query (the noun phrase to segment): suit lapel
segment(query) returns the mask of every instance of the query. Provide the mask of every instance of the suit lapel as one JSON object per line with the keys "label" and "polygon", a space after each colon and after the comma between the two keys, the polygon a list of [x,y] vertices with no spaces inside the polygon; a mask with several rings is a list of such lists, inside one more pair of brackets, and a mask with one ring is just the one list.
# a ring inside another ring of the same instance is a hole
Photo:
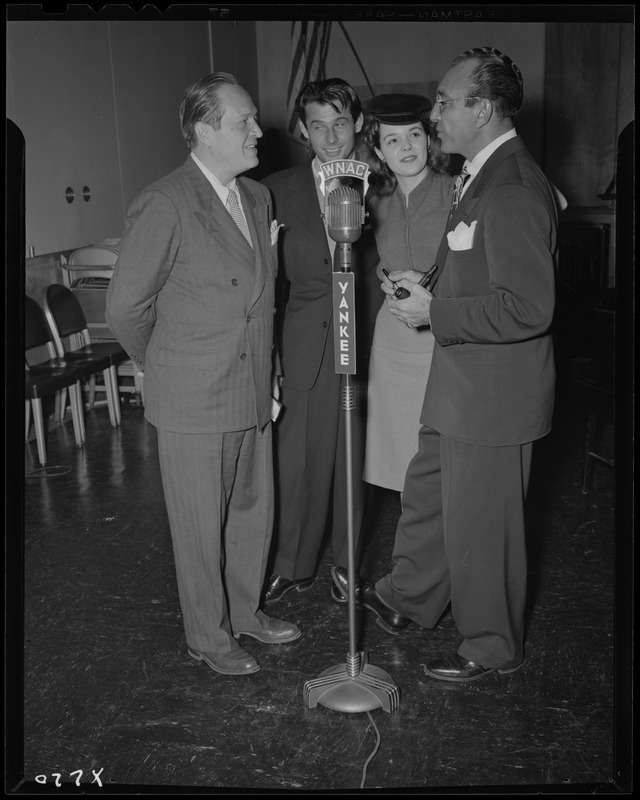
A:
{"label": "suit lapel", "polygon": [[449,217],[438,251],[435,262],[437,268],[431,281],[431,287],[434,287],[444,267],[449,250],[447,234],[454,229],[460,223],[468,220],[502,161],[515,152],[526,148],[520,136],[516,136],[503,144],[491,155],[471,184],[461,200],[458,206]]}
{"label": "suit lapel", "polygon": [[521,138],[517,136],[506,142],[494,152],[483,166],[471,185],[469,190],[462,200],[453,216],[454,222],[454,227],[461,221],[465,221],[469,218],[499,166],[504,160],[515,152],[526,149]]}
{"label": "suit lapel", "polygon": [[328,249],[327,237],[321,209],[319,204],[315,179],[312,169],[312,159],[303,164],[293,174],[288,185],[291,201],[289,205],[290,211],[297,218],[299,222],[320,245]]}
{"label": "suit lapel", "polygon": [[266,204],[257,202],[255,196],[240,177],[236,183],[241,196],[242,207],[250,231],[253,247],[250,246],[220,199],[217,193],[190,156],[184,166],[196,194],[196,207],[193,213],[203,227],[237,264],[251,271],[254,281],[249,307],[254,304],[264,289],[267,277],[267,248],[269,232],[269,224]]}
{"label": "suit lapel", "polygon": [[[257,202],[254,195],[242,179],[238,179],[237,184],[241,197],[243,209],[248,224],[253,245],[253,253],[255,268],[254,272],[255,276],[253,291],[250,305],[254,305],[264,290],[268,275],[268,248],[270,244],[270,220],[268,219],[266,203]],[[241,233],[240,235],[247,248],[251,249]]]}
{"label": "suit lapel", "polygon": [[[208,232],[219,242],[224,233],[224,243],[231,253],[240,260],[246,260],[248,256],[252,255],[253,251],[210,183],[190,156],[185,164],[185,169],[193,185],[197,201],[197,206],[194,210],[194,215]],[[252,228],[253,213],[247,214],[247,206],[255,207],[255,199],[245,190],[242,194],[243,210],[247,216],[253,243],[254,239],[254,228]]]}

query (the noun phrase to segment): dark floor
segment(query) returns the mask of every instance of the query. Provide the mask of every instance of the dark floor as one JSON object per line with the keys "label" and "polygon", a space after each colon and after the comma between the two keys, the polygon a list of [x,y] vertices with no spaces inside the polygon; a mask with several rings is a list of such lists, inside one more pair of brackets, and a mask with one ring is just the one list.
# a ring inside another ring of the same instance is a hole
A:
{"label": "dark floor", "polygon": [[[614,472],[606,465],[596,465],[589,494],[580,492],[585,416],[560,399],[555,431],[537,445],[529,501],[530,607],[524,668],[510,676],[494,674],[470,684],[454,685],[431,680],[423,671],[425,661],[457,647],[458,635],[448,614],[436,630],[428,632],[413,625],[399,637],[385,634],[369,616],[358,616],[358,646],[375,666],[387,672],[401,692],[396,712],[345,713],[304,704],[303,684],[347,659],[348,631],[346,610],[330,600],[330,559],[324,556],[315,586],[307,593],[289,595],[269,612],[299,624],[304,637],[292,645],[270,646],[242,641],[259,660],[263,670],[248,677],[220,676],[187,656],[156,457],[155,430],[144,421],[142,409],[124,402],[121,429],[111,430],[105,406],[86,413],[87,445],[76,450],[70,423],[48,433],[49,476],[39,474],[35,441],[26,447],[24,570],[24,756],[13,791],[34,793],[74,791],[157,793],[165,786],[178,793],[244,788],[259,793],[316,790],[412,790],[424,793],[474,793],[493,785],[495,793],[557,793],[624,792],[630,773],[616,751],[621,737],[631,746],[623,709],[631,708],[627,683],[616,684],[614,613]],[[362,570],[366,577],[379,577],[389,566],[399,502],[395,493],[379,493],[380,509]],[[20,748],[14,737],[9,748],[11,756]],[[627,610],[617,618],[626,630]]]}

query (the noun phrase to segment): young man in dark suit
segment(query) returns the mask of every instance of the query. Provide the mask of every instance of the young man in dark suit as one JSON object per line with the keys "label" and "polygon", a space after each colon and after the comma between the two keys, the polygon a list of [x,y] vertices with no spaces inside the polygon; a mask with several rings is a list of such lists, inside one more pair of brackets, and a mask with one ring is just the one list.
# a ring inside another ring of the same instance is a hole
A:
{"label": "young man in dark suit", "polygon": [[554,256],[556,248],[557,214],[552,188],[514,130],[513,118],[522,104],[522,76],[510,58],[491,48],[476,48],[460,55],[441,81],[432,115],[444,151],[465,156],[462,174],[469,175],[453,203],[430,291],[420,286],[417,272],[393,272],[390,277],[411,292],[409,299],[394,300],[389,282],[383,286],[393,313],[410,326],[431,325],[436,342],[422,413],[418,452],[408,467],[391,573],[363,590],[362,599],[384,629],[397,634],[411,621],[432,629],[449,606],[463,641],[456,652],[427,663],[426,673],[439,680],[470,681],[492,672],[509,673],[523,663],[523,635],[527,572],[524,513],[533,442],[549,432],[553,409],[555,372],[550,328],[554,310]]}
{"label": "young man in dark suit", "polygon": [[269,193],[262,185],[238,175],[258,165],[257,140],[262,134],[251,97],[232,74],[216,73],[201,79],[187,90],[180,109],[181,126],[190,154],[184,165],[144,190],[132,204],[107,298],[107,318],[114,333],[144,374],[145,417],[157,428],[161,473],[174,550],[178,587],[189,654],[219,673],[239,675],[258,671],[258,661],[238,644],[237,637],[245,634],[269,645],[293,641],[301,636],[297,626],[267,616],[259,607],[272,531],[273,507],[271,405],[274,287],[277,267],[277,224],[273,219]]}
{"label": "young man in dark suit", "polygon": [[[362,126],[361,104],[353,88],[343,80],[336,78],[307,84],[298,95],[296,106],[302,132],[311,147],[311,157],[300,165],[265,178],[263,183],[270,189],[278,222],[284,225],[280,240],[280,269],[288,300],[277,316],[283,377],[282,394],[283,412],[275,427],[276,479],[276,517],[273,572],[265,587],[264,603],[274,603],[290,591],[310,588],[314,581],[325,530],[330,528],[333,556],[334,600],[347,602],[347,520],[344,418],[340,403],[341,376],[335,373],[334,357],[332,277],[334,242],[330,239],[324,219],[325,200],[319,173],[321,163],[353,157],[356,134]],[[375,278],[377,255],[371,230],[365,229],[352,247],[356,297],[357,341],[356,409],[352,414],[353,445],[354,531],[357,540],[363,515],[365,486],[361,478],[363,465],[367,359],[376,314],[384,297]]]}

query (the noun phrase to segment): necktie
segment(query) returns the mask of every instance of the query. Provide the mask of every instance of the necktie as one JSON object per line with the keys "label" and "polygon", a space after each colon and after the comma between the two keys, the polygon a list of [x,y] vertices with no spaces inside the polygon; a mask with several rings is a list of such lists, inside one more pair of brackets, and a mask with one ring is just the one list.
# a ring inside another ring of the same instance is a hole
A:
{"label": "necktie", "polygon": [[248,225],[240,207],[236,192],[230,188],[227,200],[227,209],[250,246],[252,247],[252,244]]}
{"label": "necktie", "polygon": [[465,166],[459,175],[455,177],[454,184],[454,189],[451,207],[451,213],[453,213],[459,204],[465,184],[469,177],[469,174]]}

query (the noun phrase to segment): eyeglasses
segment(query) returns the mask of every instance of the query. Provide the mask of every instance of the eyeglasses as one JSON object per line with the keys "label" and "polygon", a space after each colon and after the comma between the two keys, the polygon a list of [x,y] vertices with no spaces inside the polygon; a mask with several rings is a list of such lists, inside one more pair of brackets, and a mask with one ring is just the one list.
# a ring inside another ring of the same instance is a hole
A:
{"label": "eyeglasses", "polygon": [[476,96],[468,96],[470,97],[453,98],[444,100],[440,100],[436,99],[435,101],[439,108],[439,111],[442,112],[444,106],[450,103],[462,100],[481,99],[480,97]]}

